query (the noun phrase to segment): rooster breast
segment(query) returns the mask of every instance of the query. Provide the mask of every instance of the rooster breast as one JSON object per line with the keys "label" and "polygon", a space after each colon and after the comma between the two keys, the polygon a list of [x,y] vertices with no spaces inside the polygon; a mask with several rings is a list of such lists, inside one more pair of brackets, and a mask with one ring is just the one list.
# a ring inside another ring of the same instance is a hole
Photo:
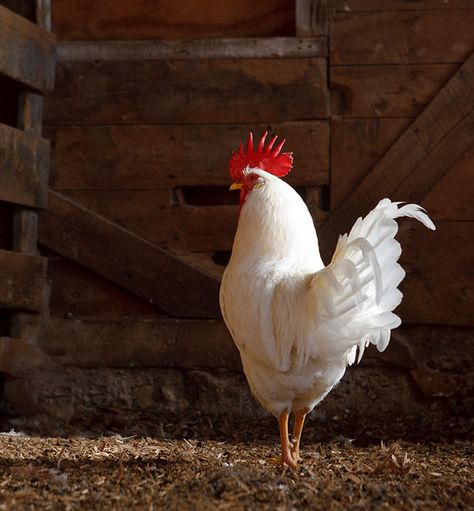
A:
{"label": "rooster breast", "polygon": [[244,370],[253,393],[265,408],[277,417],[285,410],[306,407],[311,408],[326,395],[344,373],[345,363],[342,359],[330,364],[318,355],[318,346],[315,338],[314,307],[308,295],[307,289],[310,276],[324,267],[319,252],[318,242],[313,222],[306,206],[298,194],[283,181],[259,169],[257,173],[263,182],[250,192],[242,209],[230,262],[223,276],[220,299],[224,319],[240,352]]}

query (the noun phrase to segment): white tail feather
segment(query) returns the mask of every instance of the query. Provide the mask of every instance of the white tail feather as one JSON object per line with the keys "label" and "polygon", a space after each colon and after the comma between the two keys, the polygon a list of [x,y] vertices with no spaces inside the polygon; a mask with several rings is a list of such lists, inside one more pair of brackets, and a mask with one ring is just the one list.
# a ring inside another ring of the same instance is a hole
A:
{"label": "white tail feather", "polygon": [[403,295],[397,288],[406,274],[397,262],[401,253],[400,244],[394,239],[399,227],[395,218],[406,217],[414,218],[430,229],[435,230],[435,227],[423,208],[415,204],[407,204],[399,207],[401,203],[392,202],[388,199],[384,199],[364,218],[359,218],[348,235],[340,236],[331,264],[316,274],[311,281],[310,291],[316,301],[317,321],[317,334],[319,339],[328,339],[323,348],[325,356],[345,354],[349,364],[355,362],[357,353],[359,362],[369,342],[375,345],[379,351],[385,350],[389,343],[391,330],[400,324],[400,318],[392,312],[400,303]]}

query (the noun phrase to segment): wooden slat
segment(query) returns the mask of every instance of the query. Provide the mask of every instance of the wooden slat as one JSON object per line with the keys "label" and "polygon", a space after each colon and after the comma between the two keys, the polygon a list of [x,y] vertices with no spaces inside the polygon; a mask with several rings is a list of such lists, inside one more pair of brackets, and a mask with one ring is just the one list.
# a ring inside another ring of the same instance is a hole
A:
{"label": "wooden slat", "polygon": [[31,22],[0,5],[0,25],[2,29],[0,33],[0,72],[15,80],[35,89],[43,91],[52,89],[54,82],[54,46],[55,40],[54,36]]}
{"label": "wooden slat", "polygon": [[19,309],[34,311],[40,311],[43,307],[43,290],[46,283],[46,259],[41,257],[0,250],[0,281],[2,284],[0,287],[0,307]]}
{"label": "wooden slat", "polygon": [[234,123],[283,122],[327,117],[327,100],[325,60],[315,59],[265,59],[217,60],[82,62],[62,62],[58,67],[55,92],[46,99],[45,124],[129,124]]}
{"label": "wooden slat", "polygon": [[408,200],[421,201],[451,167],[470,147],[474,138],[474,124],[473,119],[474,107],[474,54],[472,54],[428,106],[409,127],[371,171],[359,184],[352,193],[331,215],[320,231],[324,253],[327,257],[334,247],[339,234],[347,231],[357,217],[365,214],[373,208],[377,199],[388,196],[395,200]]}
{"label": "wooden slat", "polygon": [[144,240],[102,217],[54,192],[50,192],[48,198],[48,211],[41,214],[39,241],[51,249],[92,270],[154,304],[170,314],[185,317],[218,317],[218,282],[194,270],[166,251]]}
{"label": "wooden slat", "polygon": [[398,238],[402,246],[401,264],[407,271],[407,277],[403,282],[401,288],[405,297],[398,311],[404,321],[418,323],[474,325],[474,274],[472,265],[474,250],[474,222],[437,221],[435,234],[414,221],[407,220],[403,225]]}
{"label": "wooden slat", "polygon": [[49,312],[51,316],[68,317],[100,316],[119,317],[134,315],[148,315],[161,316],[159,309],[144,299],[128,291],[94,272],[47,249],[43,245],[42,249],[48,257],[48,278],[51,284],[51,295],[49,303]]}
{"label": "wooden slat", "polygon": [[197,185],[229,185],[227,166],[232,150],[237,149],[240,140],[246,140],[251,129],[256,136],[270,128],[272,132],[287,140],[286,147],[294,153],[295,167],[288,177],[288,181],[295,185],[321,185],[329,183],[329,127],[327,123],[315,121],[277,124],[246,125],[122,126],[88,127],[60,127],[48,132],[55,141],[55,155],[50,186],[57,190],[74,189],[165,189],[176,186]]}
{"label": "wooden slat", "polygon": [[435,10],[472,9],[472,0],[336,0],[334,3],[335,10],[339,12],[366,11],[388,11]]}
{"label": "wooden slat", "polygon": [[120,2],[113,0],[63,0],[53,3],[53,26],[60,39],[92,40],[115,39],[182,39],[229,37],[247,37],[289,35],[294,35],[294,2],[290,0],[261,0],[257,2],[250,0],[211,0],[203,4],[202,0],[187,0],[184,4],[180,2]]}
{"label": "wooden slat", "polygon": [[31,135],[8,126],[0,124],[0,200],[11,202],[27,206],[40,207],[44,204],[49,162],[49,142],[37,136]]}
{"label": "wooden slat", "polygon": [[[331,159],[332,165],[331,180],[331,209],[337,208],[410,124],[411,119],[340,119],[333,121],[331,137]],[[474,187],[474,140],[473,145],[452,167],[449,171],[429,193],[425,198],[422,203],[434,220],[474,220],[474,202],[472,198]],[[356,153],[358,158],[353,158]]]}
{"label": "wooden slat", "polygon": [[301,37],[322,36],[326,38],[328,34],[328,0],[296,0],[296,34]]}
{"label": "wooden slat", "polygon": [[125,229],[154,244],[164,244],[173,237],[173,232],[171,218],[170,190],[78,190],[65,192],[65,196],[73,201],[119,225]]}
{"label": "wooden slat", "polygon": [[[176,366],[186,368],[206,367],[211,368],[224,367],[235,370],[241,370],[240,356],[223,322],[212,320],[178,320],[147,318],[128,318],[124,320],[115,320],[95,318],[81,319],[72,319],[51,318],[45,325],[41,338],[41,346],[48,355],[60,358],[62,364],[80,367],[169,367]],[[62,341],[68,339],[67,344]]]}
{"label": "wooden slat", "polygon": [[334,119],[331,124],[331,183],[330,194],[331,210],[336,209],[358,184],[383,155],[411,123],[412,119],[373,118],[371,119]]}
{"label": "wooden slat", "polygon": [[423,200],[422,205],[429,211],[431,216],[435,219],[465,221],[474,221],[474,141],[470,148],[465,154],[439,182]]}
{"label": "wooden slat", "polygon": [[307,37],[292,38],[276,37],[272,38],[218,39],[169,40],[123,41],[64,41],[59,43],[57,51],[59,61],[85,61],[102,60],[111,61],[124,60],[129,61],[152,60],[191,60],[195,59],[264,58],[293,58],[324,57],[328,54],[324,38],[309,36]]}
{"label": "wooden slat", "polygon": [[386,12],[356,13],[340,14],[332,18],[330,38],[330,60],[332,65],[353,65],[435,63],[459,63],[464,61],[474,49],[474,2],[471,9],[426,11]]}
{"label": "wooden slat", "polygon": [[433,65],[420,64],[418,65],[357,66],[343,66],[331,68],[331,91],[332,115],[356,118],[387,117],[416,117],[449,79],[459,66],[453,64]]}

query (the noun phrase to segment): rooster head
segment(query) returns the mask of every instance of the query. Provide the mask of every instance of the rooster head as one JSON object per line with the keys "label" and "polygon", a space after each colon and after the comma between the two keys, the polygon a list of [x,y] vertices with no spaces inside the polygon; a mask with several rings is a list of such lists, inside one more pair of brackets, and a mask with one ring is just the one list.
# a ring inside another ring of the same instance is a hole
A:
{"label": "rooster head", "polygon": [[241,208],[248,192],[251,191],[260,178],[257,175],[252,173],[251,170],[257,168],[279,177],[282,177],[288,174],[292,167],[293,160],[292,153],[280,153],[285,141],[283,139],[275,148],[273,147],[278,137],[275,134],[265,148],[265,142],[268,132],[264,133],[259,142],[256,151],[254,148],[252,131],[248,138],[246,152],[241,141],[237,152],[233,152],[229,164],[229,173],[232,181],[231,190],[241,189],[240,206]]}

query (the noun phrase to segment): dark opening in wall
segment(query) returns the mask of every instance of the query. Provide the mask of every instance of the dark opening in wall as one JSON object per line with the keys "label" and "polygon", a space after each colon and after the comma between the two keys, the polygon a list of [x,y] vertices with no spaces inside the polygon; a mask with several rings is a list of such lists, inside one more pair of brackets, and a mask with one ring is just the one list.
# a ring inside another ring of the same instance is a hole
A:
{"label": "dark opening in wall", "polygon": [[26,18],[31,21],[35,22],[36,18],[36,0],[0,0],[0,5],[4,6],[17,14]]}
{"label": "dark opening in wall", "polygon": [[186,204],[196,206],[206,206],[229,205],[238,205],[239,201],[239,191],[230,191],[228,186],[184,186],[172,189],[172,203],[177,204]]}
{"label": "dark opening in wall", "polygon": [[20,90],[19,85],[9,78],[0,74],[0,123],[6,124],[15,127],[17,126],[18,113],[18,109]]}

